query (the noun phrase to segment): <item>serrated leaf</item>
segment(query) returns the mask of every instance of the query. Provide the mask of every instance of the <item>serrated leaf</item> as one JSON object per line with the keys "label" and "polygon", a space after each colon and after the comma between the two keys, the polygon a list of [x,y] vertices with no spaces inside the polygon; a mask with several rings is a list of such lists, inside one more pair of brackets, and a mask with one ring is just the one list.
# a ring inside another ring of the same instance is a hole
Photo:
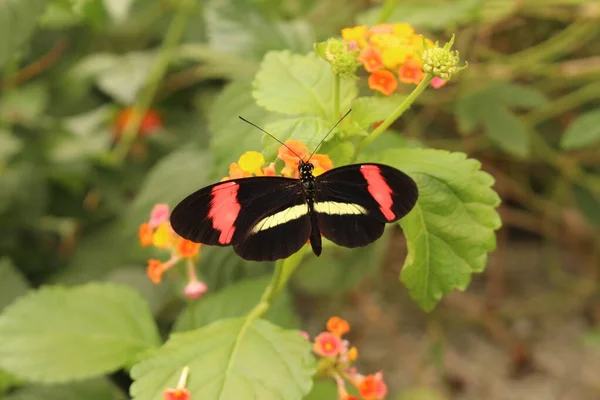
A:
{"label": "serrated leaf", "polygon": [[571,123],[561,138],[560,144],[562,148],[567,150],[578,149],[591,145],[600,144],[600,110],[595,110],[581,115]]}
{"label": "serrated leaf", "polygon": [[256,104],[251,93],[252,87],[250,82],[237,81],[230,84],[213,100],[214,104],[208,116],[209,128],[211,135],[210,147],[216,159],[215,170],[221,177],[227,176],[230,163],[235,162],[245,151],[262,151],[261,141],[262,133],[252,126],[240,120],[237,116],[241,116],[260,126],[264,126],[267,118],[273,116]]}
{"label": "serrated leaf", "polygon": [[[254,81],[254,88],[253,95],[258,105],[270,111],[291,115],[308,115],[317,116],[327,120],[335,121],[340,117],[334,114],[334,82],[335,76],[331,70],[331,66],[315,54],[302,55],[294,54],[288,51],[273,51],[266,54]],[[342,80],[340,87],[340,110],[347,110],[357,94],[356,80]]]}
{"label": "serrated leaf", "polygon": [[294,52],[305,53],[312,50],[312,45],[316,40],[314,32],[309,23],[303,20],[273,21],[267,19],[257,11],[256,7],[244,2],[215,1],[207,3],[205,11],[209,44],[213,49],[259,60],[269,50],[287,49]]}
{"label": "serrated leaf", "polygon": [[0,366],[9,372],[29,381],[42,383],[61,382],[98,376],[114,371],[125,366],[141,354],[157,345],[160,340],[154,321],[147,305],[136,292],[126,287],[107,284],[90,284],[74,288],[46,287],[21,298],[6,309],[0,317]]}
{"label": "serrated leaf", "polygon": [[15,299],[24,294],[29,290],[29,284],[25,278],[14,266],[9,258],[2,258],[0,261],[0,312]]}
{"label": "serrated leaf", "polygon": [[175,205],[185,197],[208,183],[208,177],[211,167],[211,158],[207,152],[191,148],[175,151],[164,158],[150,170],[135,199],[129,208],[125,224],[136,232],[138,226],[149,218],[149,213],[154,205],[160,203],[166,203],[173,209]]}
{"label": "serrated leaf", "polygon": [[310,391],[315,370],[315,362],[311,352],[311,345],[296,331],[284,330],[264,320],[256,320],[248,323],[245,317],[217,321],[200,329],[188,332],[173,334],[167,343],[150,357],[137,364],[131,371],[131,375],[135,381],[131,388],[131,394],[134,400],[161,400],[163,390],[168,387],[175,387],[179,376],[186,365],[191,369],[187,387],[195,398],[220,400],[231,399],[243,400],[260,399],[284,399],[289,400],[300,399]]}
{"label": "serrated leaf", "polygon": [[380,267],[383,255],[388,243],[388,236],[384,235],[381,239],[370,245],[361,248],[347,249],[336,246],[329,249],[320,256],[307,258],[296,270],[293,277],[293,282],[301,291],[311,294],[325,294],[348,290],[358,285],[364,278],[373,273]]}
{"label": "serrated leaf", "polygon": [[40,115],[47,107],[49,100],[48,88],[43,83],[33,83],[10,90],[0,98],[0,118],[15,123],[24,123],[32,121]]}
{"label": "serrated leaf", "polygon": [[524,124],[515,114],[502,107],[489,107],[486,112],[483,122],[486,136],[488,137],[501,148],[507,152],[519,157],[526,157],[530,152],[530,141]]}
{"label": "serrated leaf", "polygon": [[[306,144],[307,148],[312,152],[325,136],[329,130],[333,125],[319,117],[302,117],[298,118],[290,118],[280,119],[266,124],[264,129],[276,137],[283,142],[293,139],[298,140]],[[263,139],[264,148],[263,153],[267,161],[274,161],[277,155],[278,150],[281,145],[268,136],[264,134]],[[333,133],[326,139],[330,140],[336,135]]]}
{"label": "serrated leaf", "polygon": [[16,56],[16,52],[27,42],[33,33],[36,26],[38,17],[42,15],[47,4],[46,0],[3,0],[0,4],[0,68],[9,61]]}
{"label": "serrated leaf", "polygon": [[[270,282],[270,277],[263,277],[258,279],[244,280],[227,287],[215,293],[208,294],[199,301],[192,303],[179,315],[175,324],[174,331],[185,331],[199,328],[221,319],[240,317],[248,314],[259,301],[262,294]],[[292,298],[288,291],[281,292],[264,317],[266,319],[279,326],[286,328],[297,328],[299,324],[298,318],[294,313]]]}
{"label": "serrated leaf", "polygon": [[356,98],[352,104],[352,111],[349,117],[352,121],[357,123],[364,128],[370,128],[372,124],[386,119],[393,113],[404,100],[406,96],[396,94],[391,96],[383,97],[362,97]]}
{"label": "serrated leaf", "polygon": [[125,395],[111,382],[107,379],[103,378],[79,382],[75,382],[51,386],[41,385],[28,386],[20,389],[3,398],[3,400],[105,400],[121,400],[125,399]]}
{"label": "serrated leaf", "polygon": [[483,271],[487,261],[487,253],[495,248],[495,232],[502,224],[496,209],[500,202],[498,195],[491,187],[495,181],[490,175],[480,170],[480,162],[466,158],[465,154],[429,149],[396,149],[385,152],[377,161],[394,166],[409,174],[418,184],[419,198],[413,210],[400,221],[408,244],[408,253],[401,275],[401,280],[421,307],[426,310],[432,310],[440,298],[455,289],[465,290],[470,281],[472,273]]}

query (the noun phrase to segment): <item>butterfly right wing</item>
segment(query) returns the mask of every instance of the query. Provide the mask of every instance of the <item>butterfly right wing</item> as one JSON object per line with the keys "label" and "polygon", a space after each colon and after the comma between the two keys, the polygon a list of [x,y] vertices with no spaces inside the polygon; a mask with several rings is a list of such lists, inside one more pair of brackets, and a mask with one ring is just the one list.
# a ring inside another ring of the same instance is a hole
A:
{"label": "butterfly right wing", "polygon": [[280,177],[252,177],[226,181],[201,189],[187,197],[176,206],[171,215],[171,224],[176,233],[189,240],[199,243],[222,246],[233,245],[236,253],[245,259],[261,261],[284,258],[299,250],[308,240],[311,226],[308,211],[300,182],[296,179]]}

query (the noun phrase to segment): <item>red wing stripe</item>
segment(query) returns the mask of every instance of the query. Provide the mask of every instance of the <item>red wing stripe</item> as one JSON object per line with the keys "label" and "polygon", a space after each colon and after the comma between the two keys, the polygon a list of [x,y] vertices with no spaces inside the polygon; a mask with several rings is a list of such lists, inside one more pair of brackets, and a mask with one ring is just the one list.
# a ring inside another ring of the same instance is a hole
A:
{"label": "red wing stripe", "polygon": [[382,175],[380,170],[377,166],[371,165],[362,165],[360,170],[366,181],[368,186],[368,190],[371,195],[378,203],[381,211],[387,220],[391,221],[397,218],[392,210],[393,202],[392,195],[393,191],[386,182]]}
{"label": "red wing stripe", "polygon": [[214,187],[211,192],[212,198],[208,215],[212,220],[212,225],[214,229],[220,231],[219,239],[219,243],[225,245],[231,242],[235,229],[234,224],[239,214],[241,207],[237,199],[239,185],[234,182],[219,185]]}

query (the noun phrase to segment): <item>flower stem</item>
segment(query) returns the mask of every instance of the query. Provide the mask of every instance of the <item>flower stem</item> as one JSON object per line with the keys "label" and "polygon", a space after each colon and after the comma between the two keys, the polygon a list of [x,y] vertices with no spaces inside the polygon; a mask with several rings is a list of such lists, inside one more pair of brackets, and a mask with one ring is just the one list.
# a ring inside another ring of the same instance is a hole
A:
{"label": "flower stem", "polygon": [[158,86],[165,74],[172,57],[172,52],[184,33],[190,14],[190,7],[189,0],[183,0],[179,5],[179,7],[169,26],[156,60],[153,64],[148,76],[144,89],[133,107],[132,117],[128,120],[121,137],[112,154],[112,161],[117,165],[122,163],[126,157],[140,127],[143,115],[146,113],[152,102]]}
{"label": "flower stem", "polygon": [[339,75],[335,73],[334,86],[334,119],[335,119],[339,118],[340,110],[340,99],[341,83],[341,79]]}
{"label": "flower stem", "polygon": [[384,23],[389,19],[395,8],[397,4],[397,0],[386,0],[384,4],[381,8],[377,21],[378,24]]}
{"label": "flower stem", "polygon": [[411,92],[392,114],[368,136],[366,137],[360,142],[354,155],[354,159],[356,159],[362,150],[379,136],[394,122],[409,108],[416,99],[424,90],[433,78],[433,74],[428,73],[415,89]]}

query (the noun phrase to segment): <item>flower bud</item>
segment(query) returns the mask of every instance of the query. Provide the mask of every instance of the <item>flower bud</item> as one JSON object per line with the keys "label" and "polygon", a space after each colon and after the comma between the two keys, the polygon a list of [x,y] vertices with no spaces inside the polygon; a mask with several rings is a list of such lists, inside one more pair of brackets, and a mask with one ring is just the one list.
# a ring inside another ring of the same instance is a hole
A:
{"label": "flower bud", "polygon": [[356,70],[361,64],[357,59],[360,53],[359,47],[353,42],[347,43],[342,40],[333,38],[324,42],[316,43],[314,46],[315,52],[322,58],[330,64],[334,73],[342,78],[352,78],[356,77]]}
{"label": "flower bud", "polygon": [[444,80],[449,80],[453,74],[467,67],[467,65],[458,68],[458,64],[460,60],[458,51],[451,49],[454,43],[454,36],[452,36],[451,40],[442,47],[440,47],[437,41],[433,47],[426,44],[424,49],[420,56],[422,63],[422,68],[424,72],[432,74]]}

